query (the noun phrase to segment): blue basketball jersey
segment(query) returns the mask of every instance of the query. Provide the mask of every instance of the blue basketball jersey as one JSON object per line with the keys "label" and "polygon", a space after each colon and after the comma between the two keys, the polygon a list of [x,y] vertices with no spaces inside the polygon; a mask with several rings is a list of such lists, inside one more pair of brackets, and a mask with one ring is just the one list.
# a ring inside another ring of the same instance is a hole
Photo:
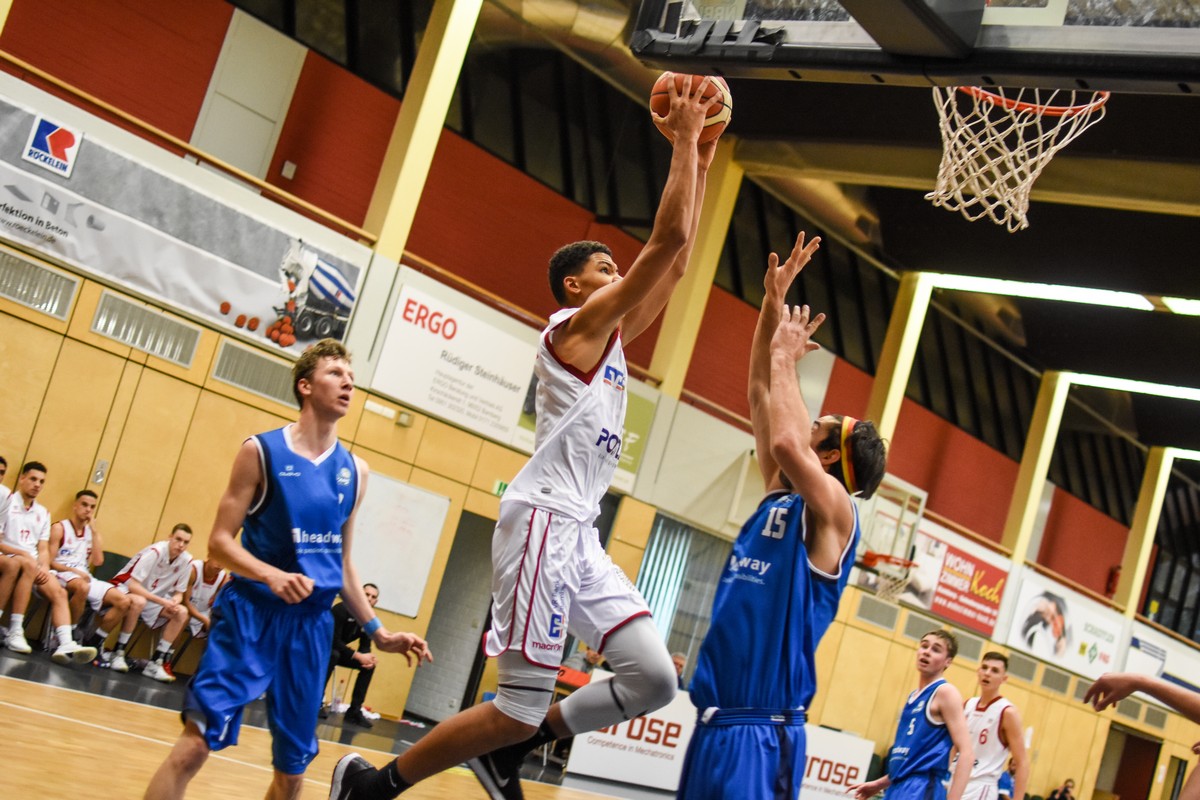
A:
{"label": "blue basketball jersey", "polygon": [[910,694],[900,718],[895,739],[888,759],[888,774],[893,784],[913,775],[935,773],[943,780],[949,777],[949,756],[952,746],[951,735],[943,722],[934,722],[929,711],[929,705],[938,689],[947,682],[942,677],[920,691]]}
{"label": "blue basketball jersey", "polygon": [[[342,586],[342,528],[354,509],[358,490],[356,465],[352,455],[338,442],[314,461],[295,453],[290,445],[287,427],[252,436],[259,449],[264,480],[262,495],[246,516],[243,525],[243,546],[255,557],[285,571],[305,574],[314,581],[313,594],[292,608],[303,611],[313,608],[328,609]],[[263,583],[238,577],[242,593],[257,600],[287,605]]]}
{"label": "blue basketball jersey", "polygon": [[780,492],[768,495],[741,529],[715,595],[710,629],[701,647],[690,692],[693,702],[698,708],[796,709],[809,706],[816,691],[815,650],[835,616],[848,576],[860,532],[856,509],[854,532],[841,558],[838,575],[826,575],[810,564],[806,547],[805,502],[799,495]]}

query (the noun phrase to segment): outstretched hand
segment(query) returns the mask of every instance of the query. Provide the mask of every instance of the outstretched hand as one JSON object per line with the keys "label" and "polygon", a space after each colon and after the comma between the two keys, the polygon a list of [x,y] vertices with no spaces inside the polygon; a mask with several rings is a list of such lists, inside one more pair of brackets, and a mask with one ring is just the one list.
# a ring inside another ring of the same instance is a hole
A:
{"label": "outstretched hand", "polygon": [[823,312],[810,318],[810,308],[806,305],[789,307],[784,305],[780,321],[771,342],[771,353],[787,354],[794,362],[821,347],[810,339],[827,317]]}
{"label": "outstretched hand", "polygon": [[422,638],[414,634],[403,632],[392,632],[382,628],[373,635],[372,639],[379,648],[385,652],[398,653],[404,655],[409,666],[412,666],[415,656],[417,667],[421,665],[422,661],[433,662],[433,657],[426,641]]}
{"label": "outstretched hand", "polygon": [[884,787],[883,779],[876,779],[878,780],[853,785],[849,787],[847,791],[853,793],[857,800],[865,800],[879,793]]}
{"label": "outstretched hand", "polygon": [[805,243],[806,234],[802,231],[798,234],[793,248],[787,260],[781,263],[777,253],[770,253],[768,260],[768,268],[764,277],[764,286],[767,296],[771,300],[781,302],[796,277],[809,262],[820,246],[821,240],[819,236]]}
{"label": "outstretched hand", "polygon": [[1101,711],[1115,704],[1137,690],[1137,676],[1130,673],[1105,673],[1090,686],[1085,694],[1083,702],[1091,704],[1095,710]]}
{"label": "outstretched hand", "polygon": [[696,142],[703,127],[709,109],[721,99],[721,92],[715,92],[706,99],[703,95],[712,79],[705,77],[694,84],[693,80],[698,76],[684,75],[681,87],[677,87],[674,78],[668,81],[669,110],[666,116],[660,116],[652,111],[652,119],[672,143],[678,140]]}

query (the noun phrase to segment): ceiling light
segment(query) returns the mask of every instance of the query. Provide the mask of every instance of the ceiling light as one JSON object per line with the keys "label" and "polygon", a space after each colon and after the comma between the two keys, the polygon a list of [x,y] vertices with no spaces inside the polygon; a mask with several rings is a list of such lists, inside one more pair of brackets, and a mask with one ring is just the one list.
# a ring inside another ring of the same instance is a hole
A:
{"label": "ceiling light", "polygon": [[1171,385],[1108,376],[1089,374],[1063,373],[1072,384],[1136,393],[1194,401],[1200,401],[1200,388]]}
{"label": "ceiling light", "polygon": [[1170,297],[1161,297],[1162,303],[1175,314],[1200,316],[1200,300],[1194,299]]}
{"label": "ceiling light", "polygon": [[[1061,301],[1130,309],[1153,311],[1156,307],[1145,297],[1137,293],[1082,287],[1015,281],[983,277],[940,273],[927,273],[932,280],[934,287],[955,290],[1008,296]],[[1198,304],[1196,313],[1200,314],[1200,301],[1190,301]]]}

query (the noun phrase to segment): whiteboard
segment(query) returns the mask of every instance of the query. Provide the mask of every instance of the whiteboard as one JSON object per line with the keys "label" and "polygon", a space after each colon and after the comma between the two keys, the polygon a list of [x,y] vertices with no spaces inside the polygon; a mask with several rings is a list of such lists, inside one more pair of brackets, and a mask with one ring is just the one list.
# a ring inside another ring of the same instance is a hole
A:
{"label": "whiteboard", "polygon": [[352,559],[363,582],[376,584],[381,590],[377,608],[412,617],[417,616],[450,505],[449,498],[371,471],[368,480],[366,493],[357,512],[352,543]]}

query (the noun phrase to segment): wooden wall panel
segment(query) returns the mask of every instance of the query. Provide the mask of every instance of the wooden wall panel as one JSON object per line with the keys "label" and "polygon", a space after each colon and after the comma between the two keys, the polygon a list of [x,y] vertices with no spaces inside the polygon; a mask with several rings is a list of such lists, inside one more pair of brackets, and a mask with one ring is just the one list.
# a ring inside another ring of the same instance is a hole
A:
{"label": "wooden wall panel", "polygon": [[0,363],[4,364],[4,379],[0,381],[0,454],[7,460],[9,467],[4,483],[11,488],[15,483],[15,476],[26,456],[34,428],[39,416],[63,340],[62,335],[0,312]]}

